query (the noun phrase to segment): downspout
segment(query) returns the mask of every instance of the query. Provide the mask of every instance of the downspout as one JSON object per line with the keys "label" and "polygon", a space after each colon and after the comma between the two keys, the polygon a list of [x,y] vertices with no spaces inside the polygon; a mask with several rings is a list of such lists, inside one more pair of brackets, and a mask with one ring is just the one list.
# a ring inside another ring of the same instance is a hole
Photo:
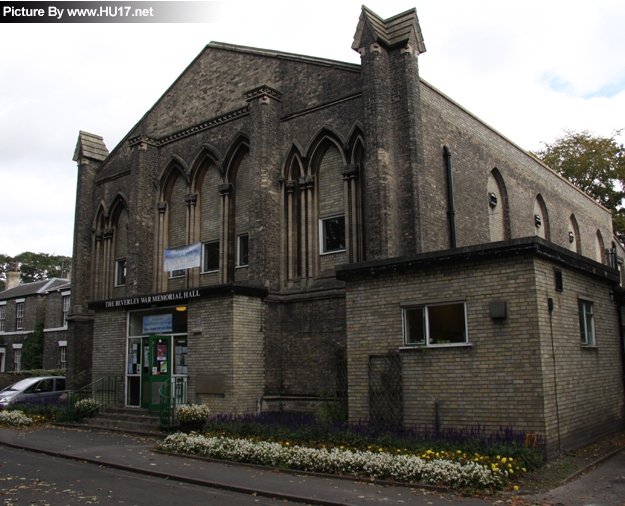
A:
{"label": "downspout", "polygon": [[452,156],[450,148],[447,145],[443,146],[446,165],[448,189],[448,210],[450,233],[451,248],[456,248],[456,237],[455,216],[454,193],[452,167]]}

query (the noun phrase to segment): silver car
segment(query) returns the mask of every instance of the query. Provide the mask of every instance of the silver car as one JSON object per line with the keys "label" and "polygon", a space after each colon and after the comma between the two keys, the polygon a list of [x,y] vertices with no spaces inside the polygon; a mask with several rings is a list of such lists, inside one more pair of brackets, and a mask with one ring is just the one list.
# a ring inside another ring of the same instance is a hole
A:
{"label": "silver car", "polygon": [[0,409],[7,409],[13,404],[17,403],[40,404],[53,404],[59,402],[59,399],[65,391],[65,377],[57,376],[49,376],[45,377],[32,377],[21,380],[11,385],[0,391]]}

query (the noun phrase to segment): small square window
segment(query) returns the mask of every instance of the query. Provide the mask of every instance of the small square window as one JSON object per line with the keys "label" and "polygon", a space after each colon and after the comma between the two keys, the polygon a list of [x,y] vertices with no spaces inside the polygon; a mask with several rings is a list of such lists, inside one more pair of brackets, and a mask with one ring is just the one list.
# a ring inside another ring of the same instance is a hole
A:
{"label": "small square window", "polygon": [[203,272],[214,272],[219,270],[219,265],[220,245],[219,241],[214,241],[203,244]]}
{"label": "small square window", "polygon": [[344,215],[321,219],[319,228],[320,240],[321,254],[334,253],[344,251],[346,246],[345,235],[345,219]]}
{"label": "small square window", "polygon": [[121,259],[116,261],[115,285],[116,286],[124,286],[126,282],[127,263],[125,259]]}
{"label": "small square window", "polygon": [[594,318],[593,303],[588,301],[578,300],[580,328],[581,341],[581,345],[592,346],[596,345],[595,337]]}
{"label": "small square window", "polygon": [[249,236],[247,234],[238,236],[237,261],[237,267],[243,267],[249,265]]}
{"label": "small square window", "polygon": [[459,344],[467,342],[466,318],[466,309],[464,303],[456,303],[452,304],[426,305],[403,308],[404,345],[422,345],[426,346]]}

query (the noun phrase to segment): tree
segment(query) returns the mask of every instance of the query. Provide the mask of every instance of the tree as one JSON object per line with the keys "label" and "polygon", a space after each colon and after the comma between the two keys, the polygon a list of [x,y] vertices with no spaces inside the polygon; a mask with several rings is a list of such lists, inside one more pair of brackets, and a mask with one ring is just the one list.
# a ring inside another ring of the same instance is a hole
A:
{"label": "tree", "polygon": [[70,269],[71,263],[71,257],[41,253],[24,252],[12,257],[6,255],[0,254],[0,290],[4,290],[6,278],[6,273],[9,269],[9,262],[18,262],[21,275],[21,281],[25,283],[58,277],[62,277]]}
{"label": "tree", "polygon": [[4,290],[5,286],[6,277],[6,273],[9,269],[9,262],[13,261],[9,255],[0,254],[0,291]]}
{"label": "tree", "polygon": [[565,135],[557,139],[551,144],[543,142],[544,148],[532,154],[612,212],[614,231],[621,242],[625,244],[625,209],[623,209],[623,200],[625,196],[625,147],[617,142],[616,137],[620,135],[621,130],[615,131],[612,137],[603,137],[594,135],[588,131],[576,132],[565,130]]}
{"label": "tree", "polygon": [[37,323],[33,332],[27,334],[23,345],[22,356],[22,368],[25,370],[34,370],[43,369],[44,334],[44,323]]}

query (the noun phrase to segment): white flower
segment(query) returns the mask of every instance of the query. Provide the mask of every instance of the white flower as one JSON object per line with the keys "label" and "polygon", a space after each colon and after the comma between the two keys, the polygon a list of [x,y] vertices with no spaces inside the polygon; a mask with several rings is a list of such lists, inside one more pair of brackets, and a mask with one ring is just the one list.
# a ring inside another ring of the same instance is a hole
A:
{"label": "white flower", "polygon": [[95,410],[99,407],[99,402],[92,398],[85,398],[76,402],[74,406],[76,410],[84,413]]}
{"label": "white flower", "polygon": [[210,410],[208,406],[204,405],[181,405],[176,408],[176,416],[179,422],[204,422],[210,414]]}
{"label": "white flower", "polygon": [[0,411],[0,425],[15,427],[27,427],[31,425],[33,421],[30,417],[25,416],[22,412],[15,410],[6,410],[4,411]]}
{"label": "white flower", "polygon": [[427,461],[413,455],[392,455],[384,452],[356,451],[342,450],[335,448],[331,450],[294,446],[283,446],[278,443],[221,437],[211,437],[178,433],[169,437],[157,445],[157,449],[169,452],[191,454],[210,458],[293,469],[338,474],[363,475],[374,478],[414,483],[421,483],[447,486],[451,488],[474,487],[501,487],[508,477],[506,471],[494,471],[474,462],[458,462],[441,459]]}

